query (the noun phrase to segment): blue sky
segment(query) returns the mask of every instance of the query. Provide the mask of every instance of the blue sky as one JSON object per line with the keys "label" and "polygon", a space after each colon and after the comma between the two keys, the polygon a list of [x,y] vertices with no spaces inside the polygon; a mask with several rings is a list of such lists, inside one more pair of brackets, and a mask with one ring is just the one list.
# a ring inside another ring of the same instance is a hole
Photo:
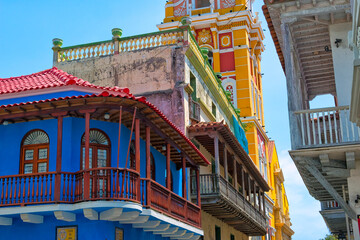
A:
{"label": "blue sky", "polygon": [[[143,0],[133,1],[119,0],[115,1],[75,0],[64,0],[60,1],[42,0],[23,1],[17,0],[0,0],[0,78],[24,75],[44,70],[52,67],[52,38],[62,38],[65,46],[112,39],[111,29],[115,27],[123,28],[123,35],[128,36],[150,32],[157,31],[156,25],[163,20],[165,0]],[[265,31],[266,38],[265,40],[266,50],[262,55],[262,62],[264,101],[266,128],[271,138],[276,141],[277,149],[285,177],[285,184],[290,206],[291,219],[295,233],[293,240],[313,239],[317,240],[329,233],[319,212],[321,204],[310,196],[288,153],[290,142],[287,106],[286,81],[279,61],[265,20],[261,11],[262,1],[256,0],[254,5],[255,11],[259,12],[259,16]],[[320,107],[324,102],[333,101],[328,97],[323,97],[313,103],[311,107]]]}

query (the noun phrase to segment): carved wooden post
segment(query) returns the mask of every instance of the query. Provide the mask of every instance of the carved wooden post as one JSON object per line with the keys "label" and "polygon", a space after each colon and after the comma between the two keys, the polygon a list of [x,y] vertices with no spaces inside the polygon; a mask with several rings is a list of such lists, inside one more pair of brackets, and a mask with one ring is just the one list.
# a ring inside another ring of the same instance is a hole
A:
{"label": "carved wooden post", "polygon": [[91,109],[89,110],[81,110],[78,112],[85,114],[85,157],[84,178],[84,199],[86,200],[90,198],[90,175],[89,168],[92,166],[89,166],[89,154],[90,144],[89,140],[90,124],[90,113],[96,112],[95,111],[95,109]]}
{"label": "carved wooden post", "polygon": [[68,113],[66,112],[61,112],[57,113],[51,115],[58,118],[58,125],[57,127],[58,129],[57,136],[57,150],[56,169],[55,183],[54,196],[54,201],[56,202],[60,201],[61,181],[61,175],[62,155],[62,148],[63,128],[63,117]]}
{"label": "carved wooden post", "polygon": [[260,188],[258,187],[256,187],[256,190],[258,194],[259,209],[259,212],[261,212],[261,197]]}
{"label": "carved wooden post", "polygon": [[233,161],[234,165],[233,163],[234,175],[234,186],[237,191],[238,191],[237,182],[238,182],[237,177],[237,162],[235,156],[233,157]]}
{"label": "carved wooden post", "polygon": [[[151,172],[150,155],[150,127],[148,126],[146,126],[146,178],[149,179],[151,179]],[[151,181],[149,180],[147,182],[147,196],[146,194],[147,200],[147,205],[150,206],[151,204]]]}
{"label": "carved wooden post", "polygon": [[183,198],[187,199],[187,194],[186,177],[186,159],[183,155],[182,157],[182,192]]}
{"label": "carved wooden post", "polygon": [[251,204],[251,179],[249,173],[247,175],[247,179],[248,191],[249,201]]}
{"label": "carved wooden post", "polygon": [[140,182],[141,181],[140,178],[140,119],[136,118],[135,121],[135,169],[139,176],[136,183],[137,193],[137,200],[140,201],[141,201]]}
{"label": "carved wooden post", "polygon": [[200,187],[200,182],[199,169],[197,168],[195,169],[196,175],[196,182],[197,198],[197,204],[201,209],[201,202]]}
{"label": "carved wooden post", "polygon": [[245,185],[245,175],[244,177],[245,173],[242,165],[241,168],[241,179],[242,193],[245,198],[246,198]]}
{"label": "carved wooden post", "polygon": [[170,149],[171,147],[169,143],[167,143],[166,148],[166,186],[170,191],[171,189],[171,178],[170,161]]}
{"label": "carved wooden post", "polygon": [[215,135],[214,139],[214,143],[215,159],[215,172],[218,178],[219,176],[220,178],[220,170],[219,153],[219,142],[218,137],[219,136]]}
{"label": "carved wooden post", "polygon": [[263,206],[263,213],[265,216],[266,212],[265,201],[265,192],[262,192],[262,196]]}
{"label": "carved wooden post", "polygon": [[256,193],[255,180],[252,181],[253,195],[253,204],[255,208],[256,206]]}
{"label": "carved wooden post", "polygon": [[224,166],[225,176],[225,180],[228,181],[228,162],[227,155],[227,151],[225,143],[224,144]]}

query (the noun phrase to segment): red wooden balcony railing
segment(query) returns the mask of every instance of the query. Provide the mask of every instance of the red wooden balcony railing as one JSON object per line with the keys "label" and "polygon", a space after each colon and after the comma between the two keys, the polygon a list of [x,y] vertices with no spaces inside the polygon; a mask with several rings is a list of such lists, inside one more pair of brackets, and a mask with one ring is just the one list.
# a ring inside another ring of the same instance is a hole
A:
{"label": "red wooden balcony railing", "polygon": [[150,179],[142,179],[142,183],[141,185],[147,188],[147,194],[150,190],[150,193],[147,198],[145,198],[144,204],[163,213],[171,216],[179,220],[187,222],[199,228],[201,223],[200,221],[201,217],[200,207],[188,201],[169,190],[158,183]]}
{"label": "red wooden balcony railing", "polygon": [[[139,174],[133,170],[129,169],[107,168],[98,168],[85,171],[79,171],[74,173],[60,172],[60,188],[55,188],[55,185],[57,173],[53,172],[4,176],[0,177],[0,207],[20,205],[21,206],[33,204],[60,203],[74,203],[84,201],[104,200],[121,201],[130,201],[140,203],[146,207],[152,208],[160,212],[197,227],[200,227],[200,208],[196,205],[177,195],[168,189],[154,181],[149,179],[141,179]],[[85,174],[89,174],[89,199],[84,198]]]}

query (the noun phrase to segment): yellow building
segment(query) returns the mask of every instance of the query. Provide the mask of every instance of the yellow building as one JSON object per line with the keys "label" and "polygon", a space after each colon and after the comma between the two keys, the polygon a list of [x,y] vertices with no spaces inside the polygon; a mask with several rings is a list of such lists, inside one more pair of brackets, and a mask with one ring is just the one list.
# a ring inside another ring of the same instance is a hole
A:
{"label": "yellow building", "polygon": [[290,239],[294,232],[291,228],[291,225],[289,211],[289,205],[285,190],[284,183],[284,176],[281,168],[280,167],[277,153],[276,148],[274,141],[270,141],[268,145],[268,154],[270,166],[269,171],[269,180],[268,182],[271,187],[269,194],[273,202],[273,209],[272,213],[269,213],[270,219],[271,230],[269,235],[272,236],[268,239],[277,240],[286,240]]}
{"label": "yellow building", "polygon": [[[272,235],[278,239],[290,239],[293,232],[290,227],[290,222],[287,199],[283,183],[283,175],[276,171],[280,169],[274,143],[270,142],[265,130],[263,106],[261,62],[261,54],[264,50],[263,40],[264,36],[257,14],[253,12],[252,1],[238,0],[173,0],[167,2],[165,7],[166,11],[163,23],[157,26],[161,30],[167,30],[181,27],[181,20],[186,17],[191,19],[191,30],[201,48],[207,48],[203,51],[208,53],[209,60],[215,72],[221,73],[221,79],[223,87],[229,94],[234,107],[239,109],[242,122],[246,124],[246,136],[248,141],[249,155],[258,168],[261,174],[272,188],[267,198],[269,225],[266,239],[273,239]],[[287,219],[288,224],[283,224],[283,219]],[[280,204],[280,210],[276,204]],[[277,188],[277,184],[282,187]]]}

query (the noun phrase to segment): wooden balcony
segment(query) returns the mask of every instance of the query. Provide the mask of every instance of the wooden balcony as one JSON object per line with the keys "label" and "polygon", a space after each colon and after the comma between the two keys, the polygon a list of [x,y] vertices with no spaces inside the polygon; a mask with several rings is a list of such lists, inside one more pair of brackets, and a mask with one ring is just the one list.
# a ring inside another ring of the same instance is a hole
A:
{"label": "wooden balcony", "polygon": [[346,216],[344,211],[341,207],[336,201],[332,200],[333,201],[321,201],[321,209],[320,213],[322,216],[326,224],[331,232],[341,232],[339,231],[345,232],[347,231],[346,224]]}
{"label": "wooden balcony", "polygon": [[301,137],[297,143],[297,148],[305,148],[329,146],[333,146],[346,144],[350,144],[355,142],[359,142],[360,138],[360,129],[353,123],[349,119],[349,106],[343,106],[337,107],[303,110],[294,112],[297,122],[293,122],[290,124],[300,129]]}
{"label": "wooden balcony", "polygon": [[[38,204],[59,204],[64,203],[68,204],[89,201],[103,200],[114,201],[129,201],[141,204],[147,208],[151,208],[164,214],[196,227],[200,227],[200,207],[177,195],[153,180],[142,178],[135,170],[106,167],[106,168],[89,169],[88,171],[79,171],[74,173],[62,172],[58,174],[51,172],[35,174],[26,174],[6,176],[0,177],[0,207],[13,206],[22,206]],[[90,193],[88,198],[84,198],[84,185],[89,178]]]}
{"label": "wooden balcony", "polygon": [[[227,181],[221,176],[214,174],[204,174],[200,176],[200,189],[202,210],[203,210],[218,218],[240,231],[251,236],[256,236],[265,235],[267,226],[266,219],[263,212],[259,211],[257,207],[253,205],[238,191]],[[192,197],[195,198],[196,194],[195,187],[192,187]],[[192,183],[194,183],[196,179],[192,178]]]}

